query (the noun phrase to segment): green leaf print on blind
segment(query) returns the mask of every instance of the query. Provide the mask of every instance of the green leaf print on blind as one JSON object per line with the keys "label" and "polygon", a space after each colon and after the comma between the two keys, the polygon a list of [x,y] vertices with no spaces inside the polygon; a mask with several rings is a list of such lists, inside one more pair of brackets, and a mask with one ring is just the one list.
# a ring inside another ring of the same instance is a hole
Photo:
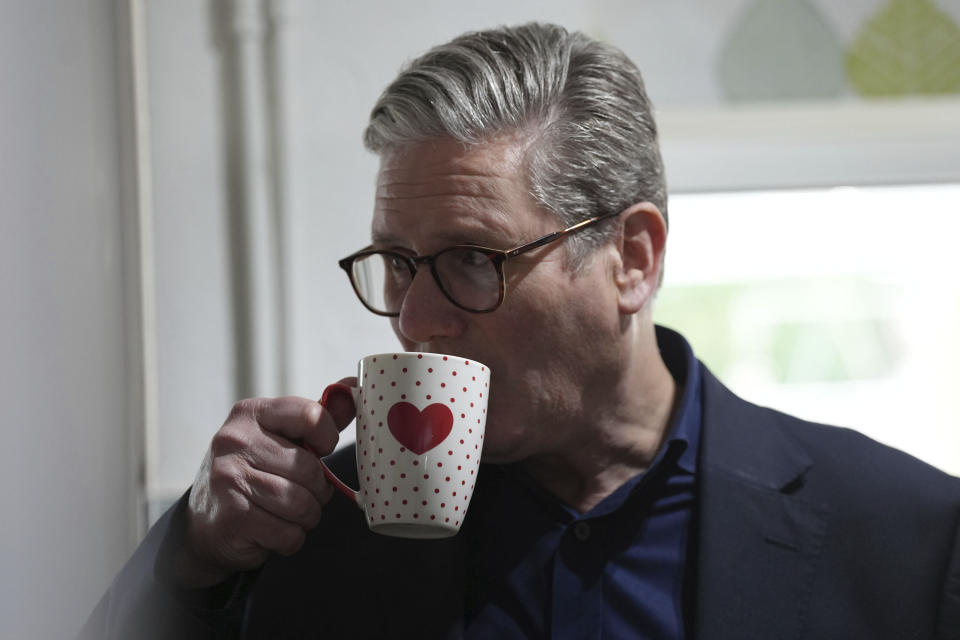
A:
{"label": "green leaf print on blind", "polygon": [[960,27],[930,0],[891,0],[865,24],[847,53],[846,68],[850,83],[863,96],[889,96],[960,93]]}

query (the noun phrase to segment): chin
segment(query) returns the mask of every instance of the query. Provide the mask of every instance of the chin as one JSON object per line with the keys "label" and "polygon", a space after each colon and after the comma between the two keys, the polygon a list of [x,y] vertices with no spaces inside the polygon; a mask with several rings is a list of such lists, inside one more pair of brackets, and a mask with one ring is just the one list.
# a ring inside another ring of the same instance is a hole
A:
{"label": "chin", "polygon": [[505,464],[517,462],[524,458],[522,443],[522,432],[516,431],[511,432],[488,422],[484,437],[484,441],[481,459],[482,463]]}

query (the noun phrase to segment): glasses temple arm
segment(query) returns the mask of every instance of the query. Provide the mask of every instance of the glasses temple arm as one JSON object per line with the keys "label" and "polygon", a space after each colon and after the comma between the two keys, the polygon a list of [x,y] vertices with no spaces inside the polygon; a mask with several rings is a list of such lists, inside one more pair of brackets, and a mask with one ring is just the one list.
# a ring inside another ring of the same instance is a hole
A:
{"label": "glasses temple arm", "polygon": [[531,242],[506,251],[505,254],[509,258],[534,249],[557,240],[566,235],[584,228],[602,220],[619,215],[617,214],[605,214],[607,215],[598,216],[584,220],[570,227],[549,234]]}
{"label": "glasses temple arm", "polygon": [[509,250],[505,252],[506,257],[510,258],[552,242],[558,239],[567,233],[567,230],[561,230],[549,234],[531,242]]}

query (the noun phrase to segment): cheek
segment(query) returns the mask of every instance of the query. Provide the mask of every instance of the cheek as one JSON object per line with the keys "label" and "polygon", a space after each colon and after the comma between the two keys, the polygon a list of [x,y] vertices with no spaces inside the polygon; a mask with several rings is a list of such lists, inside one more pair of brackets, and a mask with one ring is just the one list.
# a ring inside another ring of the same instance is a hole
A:
{"label": "cheek", "polygon": [[522,444],[529,439],[524,435],[533,422],[532,408],[528,390],[503,376],[497,379],[496,386],[491,390],[488,407],[483,457],[484,461],[505,463],[516,460]]}

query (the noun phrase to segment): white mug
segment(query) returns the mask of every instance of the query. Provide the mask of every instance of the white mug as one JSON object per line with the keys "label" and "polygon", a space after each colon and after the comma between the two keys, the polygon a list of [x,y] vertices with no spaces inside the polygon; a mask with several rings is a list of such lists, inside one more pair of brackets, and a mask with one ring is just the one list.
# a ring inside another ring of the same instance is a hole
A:
{"label": "white mug", "polygon": [[356,491],[344,484],[323,464],[328,481],[360,507],[371,530],[382,534],[407,538],[442,538],[456,535],[464,518],[475,486],[483,445],[490,377],[490,369],[482,363],[452,355],[412,352],[399,352],[367,356],[358,363],[358,387],[353,389],[357,411],[356,430],[356,458],[360,489]]}

